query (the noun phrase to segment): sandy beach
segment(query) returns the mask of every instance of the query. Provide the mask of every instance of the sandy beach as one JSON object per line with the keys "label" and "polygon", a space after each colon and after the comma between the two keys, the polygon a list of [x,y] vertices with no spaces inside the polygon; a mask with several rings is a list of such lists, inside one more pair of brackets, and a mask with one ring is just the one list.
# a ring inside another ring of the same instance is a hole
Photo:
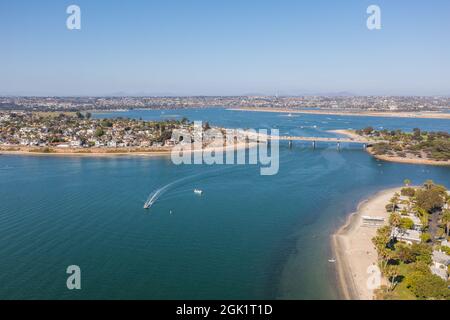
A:
{"label": "sandy beach", "polygon": [[318,110],[304,110],[281,108],[247,107],[249,108],[231,108],[227,110],[240,111],[262,112],[281,113],[304,114],[331,115],[344,116],[356,116],[379,117],[385,117],[408,118],[436,119],[450,119],[450,113],[428,112],[382,112],[362,111],[358,112],[348,111]]}
{"label": "sandy beach", "polygon": [[392,156],[381,155],[377,155],[373,153],[372,148],[367,148],[366,150],[373,156],[378,159],[384,161],[400,163],[413,164],[431,165],[436,166],[450,166],[450,161],[440,161],[428,159],[415,158],[409,157],[408,156],[404,158],[400,157]]}
{"label": "sandy beach", "polygon": [[328,132],[343,135],[352,139],[357,140],[362,140],[367,138],[361,136],[350,130],[340,129],[338,130],[330,130],[326,132]]}
{"label": "sandy beach", "polygon": [[[41,152],[42,148],[34,147],[10,146],[12,147],[0,147],[0,155],[11,155],[34,156],[57,156],[80,157],[106,157],[129,156],[146,156],[151,157],[160,156],[171,157],[172,148],[170,147],[134,149],[116,148],[91,148],[87,149],[73,148],[51,148],[51,152]],[[199,152],[225,152],[229,150],[239,150],[253,148],[259,144],[255,143],[235,143],[234,145],[222,146],[209,146],[201,149],[185,150],[183,152],[190,152],[194,153]]]}
{"label": "sandy beach", "polygon": [[377,252],[371,241],[376,234],[377,227],[367,227],[362,225],[362,216],[379,217],[384,217],[387,225],[388,213],[385,208],[386,205],[396,192],[400,192],[401,188],[383,190],[369,199],[360,203],[356,212],[350,215],[345,225],[336,232],[332,237],[332,249],[336,256],[336,268],[339,288],[344,299],[357,300],[373,300],[373,291],[368,288],[366,284],[369,276],[367,269],[371,266],[377,264]]}

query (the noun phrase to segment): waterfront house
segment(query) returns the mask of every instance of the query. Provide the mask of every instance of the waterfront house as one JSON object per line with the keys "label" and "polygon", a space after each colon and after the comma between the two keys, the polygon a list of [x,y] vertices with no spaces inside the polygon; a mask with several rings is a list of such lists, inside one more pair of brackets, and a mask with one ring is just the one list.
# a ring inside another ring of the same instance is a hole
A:
{"label": "waterfront house", "polygon": [[115,141],[109,141],[107,144],[108,147],[115,148],[117,147],[117,142]]}
{"label": "waterfront house", "polygon": [[421,237],[422,233],[421,231],[413,230],[405,230],[395,227],[392,230],[391,234],[391,238],[400,241],[410,244],[416,243],[420,243],[421,241]]}
{"label": "waterfront house", "polygon": [[413,224],[413,229],[417,231],[422,231],[423,227],[423,225],[419,217],[418,217],[414,214],[409,214],[407,217],[411,219],[413,221],[414,225]]}
{"label": "waterfront house", "polygon": [[363,216],[362,217],[362,225],[364,226],[375,227],[379,227],[384,225],[385,219],[382,217]]}
{"label": "waterfront house", "polygon": [[73,148],[77,148],[81,147],[82,143],[80,140],[74,140],[70,141],[70,146]]}

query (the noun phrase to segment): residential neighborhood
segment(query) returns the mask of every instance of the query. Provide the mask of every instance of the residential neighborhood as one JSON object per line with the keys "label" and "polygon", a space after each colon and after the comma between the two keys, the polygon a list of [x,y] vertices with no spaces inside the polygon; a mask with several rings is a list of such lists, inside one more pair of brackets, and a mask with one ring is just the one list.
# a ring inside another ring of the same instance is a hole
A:
{"label": "residential neighborhood", "polygon": [[377,236],[372,240],[377,250],[380,268],[383,274],[389,282],[389,286],[383,288],[378,291],[378,297],[384,299],[398,299],[404,296],[422,299],[450,299],[449,277],[450,269],[450,245],[449,241],[450,229],[450,194],[444,186],[435,184],[431,179],[427,181],[420,187],[410,187],[410,180],[405,180],[405,186],[400,193],[396,193],[386,206],[386,210],[390,213],[388,225],[381,227],[377,230]]}
{"label": "residential neighborhood", "polygon": [[0,97],[0,110],[57,111],[123,110],[136,109],[163,109],[220,107],[229,108],[255,107],[260,108],[289,108],[347,110],[374,111],[386,112],[397,111],[444,111],[450,109],[450,98],[441,96],[359,96],[348,93],[342,92],[334,94],[302,95],[280,95],[276,93],[272,95],[218,96],[122,96],[96,97],[31,97],[9,96]]}
{"label": "residential neighborhood", "polygon": [[192,125],[187,119],[159,121],[146,121],[120,118],[112,119],[93,119],[90,113],[42,113],[20,112],[1,112],[0,117],[0,147],[6,148],[19,146],[24,147],[69,149],[106,148],[138,148],[172,146],[176,143],[172,137],[173,129],[186,130],[192,130]]}

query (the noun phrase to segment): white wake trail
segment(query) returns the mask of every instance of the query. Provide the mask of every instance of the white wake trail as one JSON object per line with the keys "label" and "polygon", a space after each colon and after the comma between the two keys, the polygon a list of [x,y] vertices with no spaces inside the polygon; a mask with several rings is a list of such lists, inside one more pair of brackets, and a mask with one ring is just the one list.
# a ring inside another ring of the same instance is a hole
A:
{"label": "white wake trail", "polygon": [[145,209],[150,209],[157,201],[160,197],[164,194],[172,187],[176,185],[179,187],[185,184],[179,184],[183,182],[187,183],[198,177],[205,176],[197,181],[199,181],[217,176],[224,171],[226,171],[234,167],[230,167],[205,173],[201,173],[182,178],[172,182],[158,189],[150,194],[144,206]]}

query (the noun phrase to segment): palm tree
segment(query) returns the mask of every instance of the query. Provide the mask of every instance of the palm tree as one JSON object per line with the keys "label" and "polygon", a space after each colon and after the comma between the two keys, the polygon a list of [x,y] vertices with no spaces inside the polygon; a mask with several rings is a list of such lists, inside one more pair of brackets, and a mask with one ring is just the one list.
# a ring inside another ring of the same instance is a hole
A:
{"label": "palm tree", "polygon": [[411,180],[407,179],[404,180],[404,184],[407,188],[408,187],[411,185]]}
{"label": "palm tree", "polygon": [[388,225],[377,230],[377,236],[375,236],[372,240],[372,242],[376,248],[378,255],[379,264],[382,271],[385,269],[391,257],[391,250],[388,249],[387,246],[390,240],[390,227],[389,229]]}
{"label": "palm tree", "polygon": [[397,193],[395,193],[393,197],[390,201],[391,205],[392,203],[393,208],[393,212],[396,212],[396,210],[399,200],[399,194]]}
{"label": "palm tree", "polygon": [[399,273],[399,269],[398,266],[394,265],[390,265],[386,267],[384,272],[386,277],[389,281],[390,282],[389,291],[393,291],[397,283]]}
{"label": "palm tree", "polygon": [[442,221],[445,225],[446,224],[447,237],[449,237],[450,235],[450,209],[447,209],[443,211]]}
{"label": "palm tree", "polygon": [[389,222],[392,227],[396,227],[400,226],[401,222],[401,216],[399,214],[395,213],[392,213],[389,218]]}

